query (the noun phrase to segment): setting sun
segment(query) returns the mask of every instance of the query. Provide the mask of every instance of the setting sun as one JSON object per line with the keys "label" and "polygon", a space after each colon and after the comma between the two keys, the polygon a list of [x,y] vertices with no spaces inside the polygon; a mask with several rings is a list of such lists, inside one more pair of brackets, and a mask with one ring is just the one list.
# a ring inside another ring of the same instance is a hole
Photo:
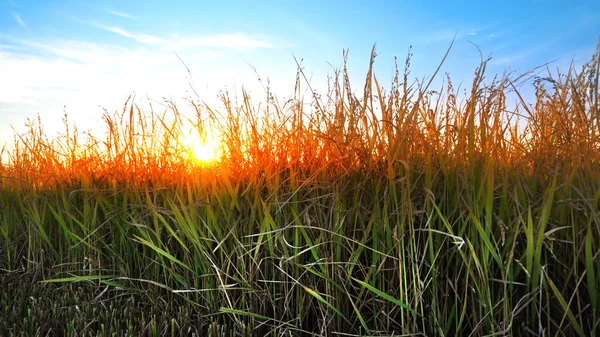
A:
{"label": "setting sun", "polygon": [[213,140],[200,140],[195,143],[190,145],[190,151],[194,160],[201,162],[206,163],[218,160],[219,147],[217,141]]}
{"label": "setting sun", "polygon": [[180,140],[187,150],[191,159],[196,163],[203,163],[201,164],[217,161],[220,155],[220,143],[219,138],[209,133],[201,136],[197,130],[193,129],[187,132],[184,137]]}

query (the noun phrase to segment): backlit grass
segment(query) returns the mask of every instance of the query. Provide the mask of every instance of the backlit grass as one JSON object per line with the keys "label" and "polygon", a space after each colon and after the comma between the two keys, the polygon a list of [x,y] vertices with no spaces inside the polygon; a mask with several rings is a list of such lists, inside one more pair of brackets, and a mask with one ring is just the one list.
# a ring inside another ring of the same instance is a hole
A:
{"label": "backlit grass", "polygon": [[[314,93],[299,70],[294,98],[282,103],[267,92],[268,100],[257,104],[245,92],[237,102],[223,92],[219,108],[189,100],[197,114],[192,120],[182,115],[174,103],[161,110],[127,101],[122,111],[104,114],[104,137],[88,135],[75,129],[65,116],[65,134],[52,139],[45,135],[40,121],[30,121],[29,131],[15,137],[14,147],[0,168],[0,274],[1,296],[0,335],[143,336],[184,335],[209,336],[394,335],[465,336],[597,336],[599,328],[600,248],[600,159],[599,52],[582,69],[571,68],[563,74],[540,68],[526,74],[488,77],[485,60],[476,70],[472,84],[464,90],[455,88],[447,76],[441,89],[410,80],[410,56],[385,91],[372,71],[374,50],[366,78],[359,88],[351,87],[345,66],[333,75],[327,93]],[[214,155],[200,159],[190,134],[221,138]],[[535,86],[535,102],[529,102],[519,94],[520,84]],[[16,290],[18,282],[27,282],[27,290]]]}

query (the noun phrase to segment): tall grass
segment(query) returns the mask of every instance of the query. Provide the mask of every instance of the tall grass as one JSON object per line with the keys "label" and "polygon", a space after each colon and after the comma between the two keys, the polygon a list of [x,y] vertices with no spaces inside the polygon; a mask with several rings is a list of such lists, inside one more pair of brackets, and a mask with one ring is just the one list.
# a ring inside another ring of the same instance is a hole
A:
{"label": "tall grass", "polygon": [[[35,276],[45,296],[52,296],[52,285],[79,282],[92,294],[92,307],[123,302],[132,295],[163,314],[164,330],[154,329],[153,335],[296,335],[559,336],[597,336],[599,328],[600,147],[599,52],[582,69],[569,68],[565,74],[541,67],[521,76],[486,77],[487,60],[482,62],[463,96],[447,76],[441,89],[410,80],[410,55],[385,92],[373,74],[374,48],[363,88],[352,88],[346,66],[334,73],[327,93],[315,93],[299,70],[293,99],[281,103],[268,92],[266,101],[256,105],[245,91],[238,102],[223,92],[221,108],[210,107],[192,99],[196,119],[186,119],[174,103],[157,112],[151,105],[146,111],[129,99],[121,112],[104,113],[105,138],[76,131],[65,117],[64,135],[51,139],[45,135],[40,121],[30,121],[28,133],[16,135],[14,148],[0,168],[0,265],[7,281],[17,272]],[[126,308],[119,319],[40,322],[41,335],[72,331],[92,335],[112,335],[150,334],[149,325],[130,323]],[[209,129],[222,136],[223,155],[211,165],[196,165],[180,140],[188,122],[202,134]],[[19,335],[12,323],[32,329],[31,313],[22,305],[0,317],[0,335]],[[518,92],[522,83],[536,87],[535,102],[527,102]],[[174,304],[188,309],[183,313],[172,310]]]}

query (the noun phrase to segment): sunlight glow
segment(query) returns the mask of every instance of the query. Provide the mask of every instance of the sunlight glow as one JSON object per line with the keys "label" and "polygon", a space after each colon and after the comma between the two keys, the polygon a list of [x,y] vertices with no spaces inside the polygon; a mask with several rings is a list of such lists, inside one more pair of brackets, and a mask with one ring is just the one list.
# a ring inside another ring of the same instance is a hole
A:
{"label": "sunlight glow", "polygon": [[191,150],[194,158],[195,159],[201,162],[210,162],[218,159],[217,151],[218,153],[218,144],[214,141],[199,141],[198,143],[191,146]]}
{"label": "sunlight glow", "polygon": [[188,132],[185,137],[181,140],[188,152],[195,164],[204,164],[213,163],[219,160],[221,152],[220,139],[212,135],[208,134],[201,136],[198,131],[193,129]]}

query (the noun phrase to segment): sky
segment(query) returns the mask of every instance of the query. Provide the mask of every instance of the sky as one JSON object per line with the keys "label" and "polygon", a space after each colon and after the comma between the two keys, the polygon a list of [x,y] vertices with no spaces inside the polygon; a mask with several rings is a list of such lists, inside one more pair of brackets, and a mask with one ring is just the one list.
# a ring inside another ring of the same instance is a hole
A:
{"label": "sky", "polygon": [[190,96],[190,79],[186,67],[191,71],[193,82],[200,99],[219,108],[217,97],[219,90],[239,91],[244,87],[257,102],[266,96],[258,78],[269,80],[274,92],[281,100],[293,94],[298,58],[315,91],[324,92],[328,75],[343,65],[342,50],[349,50],[348,69],[355,89],[362,88],[372,46],[376,44],[377,55],[375,73],[383,86],[387,88],[394,70],[394,56],[401,66],[412,45],[411,77],[422,79],[433,74],[454,37],[455,42],[441,71],[450,73],[454,84],[468,85],[481,58],[479,51],[492,58],[488,66],[488,76],[510,70],[519,73],[551,61],[550,68],[566,70],[571,62],[581,65],[592,57],[600,36],[600,1],[509,0],[501,1],[433,1],[429,0],[395,1],[251,1],[41,1],[0,0],[0,145],[12,141],[14,131],[23,132],[26,120],[40,115],[49,136],[61,130],[60,120],[65,112],[82,130],[98,128],[104,108],[110,112],[121,109],[128,96],[135,92],[137,102],[144,108],[144,99],[162,102],[164,98],[180,101]]}

